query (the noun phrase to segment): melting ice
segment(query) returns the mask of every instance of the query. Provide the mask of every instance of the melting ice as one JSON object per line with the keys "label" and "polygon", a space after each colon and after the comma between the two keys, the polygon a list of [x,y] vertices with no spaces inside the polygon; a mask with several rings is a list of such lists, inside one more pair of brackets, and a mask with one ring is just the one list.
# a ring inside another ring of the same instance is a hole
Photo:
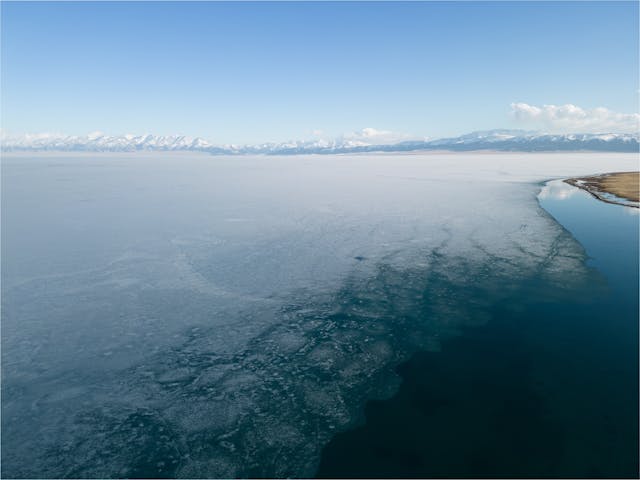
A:
{"label": "melting ice", "polygon": [[[438,350],[441,339],[487,321],[490,304],[525,286],[530,277],[544,278],[550,289],[530,295],[557,295],[590,283],[581,246],[536,203],[541,180],[635,168],[634,154],[461,154],[270,157],[217,157],[173,154],[4,156],[2,170],[2,474],[7,477],[264,477],[313,476],[322,447],[334,433],[357,421],[365,400],[391,394],[397,381],[392,368],[418,349]],[[557,182],[543,194],[562,195],[567,191]]]}

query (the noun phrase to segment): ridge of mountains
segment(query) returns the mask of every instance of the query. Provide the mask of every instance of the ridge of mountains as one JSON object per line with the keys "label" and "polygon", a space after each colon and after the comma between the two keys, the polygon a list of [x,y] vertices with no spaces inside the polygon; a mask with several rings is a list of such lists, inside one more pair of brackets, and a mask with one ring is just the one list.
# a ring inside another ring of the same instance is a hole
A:
{"label": "ridge of mountains", "polygon": [[553,134],[516,130],[498,130],[479,131],[455,137],[438,139],[410,140],[384,144],[367,143],[349,138],[326,140],[293,141],[280,143],[267,143],[252,145],[215,145],[202,138],[185,136],[128,135],[114,136],[99,134],[90,134],[86,136],[42,135],[3,136],[1,143],[2,151],[71,151],[104,152],[167,151],[205,152],[216,155],[264,154],[269,155],[324,154],[375,152],[402,152],[446,150],[451,151],[469,151],[484,150],[526,152],[584,151],[638,152],[640,148],[640,135],[624,133],[578,134]]}

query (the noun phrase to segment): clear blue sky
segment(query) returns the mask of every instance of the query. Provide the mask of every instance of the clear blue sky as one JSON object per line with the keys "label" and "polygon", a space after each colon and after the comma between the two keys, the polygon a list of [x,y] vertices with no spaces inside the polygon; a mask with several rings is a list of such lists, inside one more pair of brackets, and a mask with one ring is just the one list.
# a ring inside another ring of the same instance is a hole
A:
{"label": "clear blue sky", "polygon": [[139,133],[199,135],[219,143],[247,143],[307,138],[317,129],[330,136],[369,127],[434,137],[511,125],[508,106],[515,101],[534,105],[571,103],[584,108],[606,107],[617,112],[638,112],[638,3],[532,3],[428,2],[390,3],[292,2],[278,3],[160,2],[15,3],[2,1],[2,129],[12,133],[43,131],[82,134],[97,130],[110,134]]}

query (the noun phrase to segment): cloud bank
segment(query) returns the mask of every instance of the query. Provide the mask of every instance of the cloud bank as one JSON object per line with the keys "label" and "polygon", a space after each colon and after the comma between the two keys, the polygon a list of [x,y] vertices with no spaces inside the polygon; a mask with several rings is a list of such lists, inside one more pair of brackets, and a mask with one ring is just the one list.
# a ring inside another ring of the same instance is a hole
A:
{"label": "cloud bank", "polygon": [[608,133],[637,133],[640,129],[640,113],[620,113],[601,107],[590,109],[584,109],[578,106],[570,104],[560,105],[544,105],[540,107],[523,103],[511,103],[511,112],[516,121],[553,132]]}

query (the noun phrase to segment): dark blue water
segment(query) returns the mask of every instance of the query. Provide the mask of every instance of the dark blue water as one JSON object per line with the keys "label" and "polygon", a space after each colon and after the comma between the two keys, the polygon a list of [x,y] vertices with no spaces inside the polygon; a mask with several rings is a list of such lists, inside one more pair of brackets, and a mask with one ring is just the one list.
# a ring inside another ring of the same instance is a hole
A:
{"label": "dark blue water", "polygon": [[[562,195],[544,196],[540,200],[541,205],[583,245],[589,256],[588,265],[593,266],[605,275],[611,288],[615,291],[615,296],[618,302],[622,302],[630,306],[637,306],[638,292],[638,230],[640,215],[640,208],[626,207],[598,201],[583,191],[567,185],[567,198]],[[558,185],[557,180],[554,185]]]}
{"label": "dark blue water", "polygon": [[397,394],[388,400],[368,402],[361,426],[338,435],[325,447],[317,477],[367,477],[476,478],[509,477],[638,478],[638,219],[637,210],[597,201],[582,191],[556,183],[554,192],[543,191],[539,203],[585,247],[590,273],[589,287],[579,286],[562,296],[540,276],[512,279],[516,286],[510,296],[489,306],[490,319],[486,325],[464,330],[460,336],[445,341],[440,353],[420,352],[396,369],[403,381]]}

